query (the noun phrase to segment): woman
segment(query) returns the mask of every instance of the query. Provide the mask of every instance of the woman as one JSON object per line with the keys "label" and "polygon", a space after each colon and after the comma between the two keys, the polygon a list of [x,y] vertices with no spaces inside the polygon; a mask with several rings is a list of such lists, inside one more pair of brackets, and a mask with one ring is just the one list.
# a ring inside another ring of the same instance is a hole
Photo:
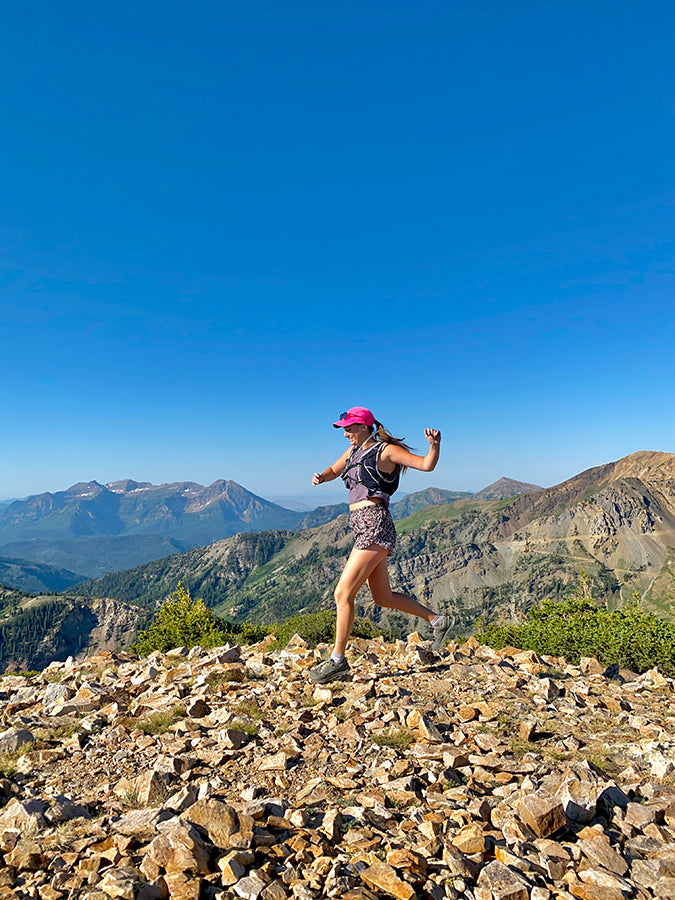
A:
{"label": "woman", "polygon": [[434,649],[440,649],[448,638],[453,623],[442,615],[438,615],[412,598],[391,590],[385,559],[395,549],[396,533],[389,509],[389,497],[397,490],[400,474],[410,468],[432,472],[439,458],[441,435],[436,429],[425,429],[425,436],[430,446],[425,456],[414,455],[403,441],[395,438],[376,420],[370,410],[360,407],[352,407],[333,426],[343,429],[350,446],[335,463],[322,472],[313,474],[312,484],[317,485],[342,477],[349,491],[350,524],[355,536],[355,543],[334,593],[337,610],[336,635],[333,654],[308,673],[313,682],[322,683],[349,678],[350,668],[345,656],[347,641],[353,625],[356,593],[367,582],[376,605],[395,609],[423,618],[431,624],[434,634]]}

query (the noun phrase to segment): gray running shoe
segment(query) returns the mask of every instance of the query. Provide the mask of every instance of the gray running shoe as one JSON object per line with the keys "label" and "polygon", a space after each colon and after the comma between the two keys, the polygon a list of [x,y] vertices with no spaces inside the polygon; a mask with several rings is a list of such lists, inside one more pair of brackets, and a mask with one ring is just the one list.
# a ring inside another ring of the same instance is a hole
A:
{"label": "gray running shoe", "polygon": [[338,663],[334,662],[330,657],[321,662],[314,668],[309,671],[309,679],[318,684],[324,684],[339,680],[347,680],[350,676],[350,667],[346,659]]}
{"label": "gray running shoe", "polygon": [[446,616],[446,620],[444,624],[437,628],[433,628],[432,630],[434,637],[432,645],[432,651],[440,651],[450,639],[455,625],[455,616]]}

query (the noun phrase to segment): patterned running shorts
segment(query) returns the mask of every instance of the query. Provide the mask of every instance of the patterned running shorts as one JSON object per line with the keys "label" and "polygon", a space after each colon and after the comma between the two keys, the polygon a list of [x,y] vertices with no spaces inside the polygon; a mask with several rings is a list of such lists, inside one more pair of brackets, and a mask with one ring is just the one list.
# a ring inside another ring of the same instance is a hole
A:
{"label": "patterned running shorts", "polygon": [[374,543],[384,548],[391,555],[394,549],[396,541],[395,526],[388,508],[380,504],[372,506],[367,506],[350,512],[350,525],[355,537],[355,549],[366,549]]}

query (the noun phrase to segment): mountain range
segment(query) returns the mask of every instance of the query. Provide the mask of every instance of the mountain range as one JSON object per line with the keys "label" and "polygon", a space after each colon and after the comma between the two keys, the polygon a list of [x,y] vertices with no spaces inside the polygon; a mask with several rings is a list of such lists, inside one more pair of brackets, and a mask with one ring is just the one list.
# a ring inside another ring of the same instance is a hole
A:
{"label": "mountain range", "polygon": [[[556,486],[502,499],[477,499],[475,495],[424,507],[397,521],[398,545],[388,564],[393,587],[455,616],[457,634],[468,634],[477,620],[518,620],[538,599],[559,599],[573,592],[595,596],[612,606],[638,591],[645,606],[668,616],[675,596],[675,454],[641,452],[588,470]],[[239,533],[205,547],[195,548],[78,585],[65,596],[39,597],[0,587],[0,661],[20,666],[74,653],[127,646],[152,609],[182,580],[195,597],[201,597],[218,613],[235,619],[269,623],[287,618],[295,613],[333,607],[332,591],[352,542],[346,514],[314,527]],[[357,597],[358,611],[403,634],[417,623],[397,613],[374,608],[366,590]]]}
{"label": "mountain range", "polygon": [[[206,487],[191,481],[159,485],[126,479],[104,485],[94,481],[77,483],[64,491],[43,493],[9,503],[0,509],[0,555],[13,561],[14,571],[25,561],[59,569],[51,582],[45,569],[41,590],[61,589],[82,580],[121,570],[244,532],[272,530],[297,530],[322,525],[347,511],[346,503],[319,507],[309,512],[286,509],[258,496],[231,480],[219,480]],[[467,493],[430,488],[405,497],[391,507],[394,517],[399,518],[428,505],[446,502],[471,495]],[[513,490],[522,483],[501,479],[500,490]],[[13,580],[14,586],[24,586]]]}
{"label": "mountain range", "polygon": [[[399,542],[389,564],[393,588],[416,595],[423,603],[456,616],[458,630],[467,632],[477,620],[517,619],[542,598],[559,599],[581,588],[614,605],[637,590],[649,607],[667,612],[675,584],[675,455],[642,451],[618,461],[590,469],[556,486],[504,500],[482,500],[471,497],[422,509],[398,522]],[[78,586],[81,594],[151,604],[161,600],[181,581],[221,614],[240,620],[278,621],[300,611],[331,607],[333,589],[351,543],[347,515],[313,529],[242,534],[210,545]],[[410,628],[410,620],[392,611],[374,609],[365,589],[357,599],[359,610],[394,628]]]}

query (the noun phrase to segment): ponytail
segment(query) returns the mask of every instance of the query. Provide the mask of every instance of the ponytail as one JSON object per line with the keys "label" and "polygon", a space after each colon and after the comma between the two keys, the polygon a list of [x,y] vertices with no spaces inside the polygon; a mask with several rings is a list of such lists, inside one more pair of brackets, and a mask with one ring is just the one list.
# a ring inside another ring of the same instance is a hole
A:
{"label": "ponytail", "polygon": [[[401,447],[412,453],[412,448],[401,439],[395,438],[379,421],[375,419],[374,426],[369,426],[370,434],[377,440],[383,443],[392,444]],[[402,474],[405,474],[407,467],[401,465],[400,469]]]}

